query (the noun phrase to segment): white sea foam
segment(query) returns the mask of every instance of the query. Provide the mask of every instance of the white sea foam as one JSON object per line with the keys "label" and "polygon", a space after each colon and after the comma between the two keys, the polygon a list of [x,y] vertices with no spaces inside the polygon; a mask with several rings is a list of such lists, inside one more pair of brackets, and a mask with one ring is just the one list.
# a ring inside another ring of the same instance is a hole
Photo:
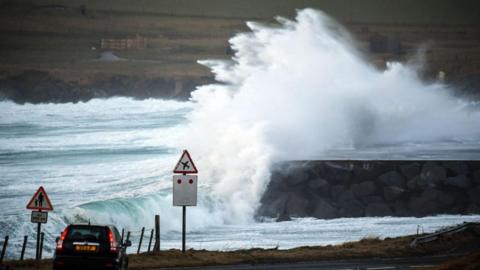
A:
{"label": "white sea foam", "polygon": [[[239,34],[230,40],[231,46],[236,51],[232,61],[200,61],[211,68],[220,84],[203,86],[192,94],[194,108],[191,114],[189,128],[181,142],[181,146],[186,146],[198,160],[203,184],[211,189],[211,196],[223,202],[224,216],[226,223],[249,222],[269,179],[269,168],[272,162],[294,159],[325,158],[324,154],[337,149],[349,149],[352,153],[380,145],[384,147],[411,144],[433,145],[446,141],[473,142],[477,148],[480,135],[480,111],[466,101],[458,100],[450,95],[451,90],[445,84],[421,82],[415,69],[400,63],[389,63],[386,71],[378,70],[364,59],[349,34],[338,24],[320,11],[306,9],[299,12],[295,21],[279,17],[277,26],[248,23],[251,32]],[[395,156],[395,152],[390,150],[389,155]]]}

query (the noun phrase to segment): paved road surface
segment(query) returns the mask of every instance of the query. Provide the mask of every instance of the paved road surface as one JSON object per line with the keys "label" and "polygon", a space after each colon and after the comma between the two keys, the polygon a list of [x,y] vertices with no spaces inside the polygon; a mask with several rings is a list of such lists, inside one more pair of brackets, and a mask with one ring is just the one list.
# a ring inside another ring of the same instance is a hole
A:
{"label": "paved road surface", "polygon": [[[175,268],[176,269],[201,270],[291,270],[362,270],[383,270],[406,269],[429,269],[449,259],[459,256],[451,255],[449,256],[415,257],[409,258],[374,259],[358,259],[334,261],[324,261],[300,263],[276,264],[241,265],[208,267],[199,267]],[[153,270],[161,270],[166,268],[161,268]]]}

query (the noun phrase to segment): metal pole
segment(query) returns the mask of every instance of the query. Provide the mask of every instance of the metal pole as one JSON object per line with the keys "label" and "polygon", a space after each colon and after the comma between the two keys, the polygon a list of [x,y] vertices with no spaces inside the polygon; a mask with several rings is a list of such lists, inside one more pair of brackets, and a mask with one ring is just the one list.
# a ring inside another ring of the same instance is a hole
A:
{"label": "metal pole", "polygon": [[182,206],[183,210],[183,214],[182,231],[182,253],[185,253],[185,249],[186,235],[186,206]]}
{"label": "metal pole", "polygon": [[151,248],[151,246],[153,238],[154,229],[152,229],[151,231],[148,247],[148,251],[146,252],[150,252]]}
{"label": "metal pole", "polygon": [[28,236],[24,236],[24,241],[22,247],[20,259],[21,262],[24,258],[25,251],[28,238]]}
{"label": "metal pole", "polygon": [[130,237],[130,231],[128,231],[127,234],[126,238],[126,242],[129,241]]}
{"label": "metal pole", "polygon": [[160,250],[160,217],[159,215],[155,215],[155,242],[153,250],[155,252],[159,252]]}
{"label": "metal pole", "polygon": [[143,239],[145,227],[142,227],[140,238],[138,247],[137,252],[138,255],[140,252],[141,247]]}
{"label": "metal pole", "polygon": [[8,244],[9,236],[5,236],[5,240],[3,244],[3,248],[0,256],[0,263],[2,263],[5,255],[7,246]]}
{"label": "metal pole", "polygon": [[124,228],[122,228],[121,237],[121,241],[119,242],[123,243],[124,237]]}
{"label": "metal pole", "polygon": [[41,227],[41,223],[37,223],[37,234],[36,251],[36,260],[39,260],[40,242]]}
{"label": "metal pole", "polygon": [[42,231],[40,241],[39,260],[43,259],[42,258],[43,247],[44,239],[44,234]]}

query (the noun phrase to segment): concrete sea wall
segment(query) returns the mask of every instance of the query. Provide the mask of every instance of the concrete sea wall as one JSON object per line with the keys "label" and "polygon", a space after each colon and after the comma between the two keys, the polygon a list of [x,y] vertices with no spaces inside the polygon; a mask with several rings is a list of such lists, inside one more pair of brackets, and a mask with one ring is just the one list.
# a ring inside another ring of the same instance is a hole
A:
{"label": "concrete sea wall", "polygon": [[280,220],[287,220],[291,217],[313,217],[325,219],[342,217],[385,216],[423,216],[441,214],[480,214],[480,161],[293,161],[277,164],[273,170],[270,183],[261,200],[261,205],[257,212],[257,217],[272,217]]}

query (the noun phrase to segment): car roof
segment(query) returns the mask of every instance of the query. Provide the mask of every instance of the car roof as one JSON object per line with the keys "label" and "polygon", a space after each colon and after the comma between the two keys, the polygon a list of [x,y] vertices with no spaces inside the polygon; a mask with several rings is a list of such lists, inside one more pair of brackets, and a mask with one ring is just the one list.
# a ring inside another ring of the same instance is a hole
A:
{"label": "car roof", "polygon": [[89,226],[94,227],[104,227],[117,228],[113,225],[108,224],[106,225],[98,224],[94,224],[86,223],[88,224],[82,223],[76,223],[74,224],[70,224],[67,226],[81,226],[85,227]]}

